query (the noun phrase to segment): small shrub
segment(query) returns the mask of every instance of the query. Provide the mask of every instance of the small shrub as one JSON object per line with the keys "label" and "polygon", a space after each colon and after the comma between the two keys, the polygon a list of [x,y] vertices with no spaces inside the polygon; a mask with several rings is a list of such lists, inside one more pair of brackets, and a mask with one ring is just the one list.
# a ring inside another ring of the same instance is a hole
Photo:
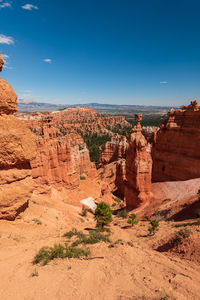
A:
{"label": "small shrub", "polygon": [[120,204],[121,203],[121,199],[117,197],[112,197],[112,198],[116,203]]}
{"label": "small shrub", "polygon": [[129,215],[127,223],[132,225],[133,227],[133,225],[138,223],[139,221],[134,213],[130,214],[132,215]]}
{"label": "small shrub", "polygon": [[86,180],[86,177],[82,175],[81,177],[80,175],[80,180]]}
{"label": "small shrub", "polygon": [[114,207],[118,204],[114,203],[110,206],[113,207]]}
{"label": "small shrub", "polygon": [[159,230],[159,221],[155,219],[153,220],[151,220],[150,223],[151,227],[148,228],[149,233],[150,235],[154,235],[156,232],[157,231]]}
{"label": "small shrub", "polygon": [[128,217],[128,213],[126,209],[125,208],[123,209],[119,211],[118,211],[116,216],[120,218],[124,218],[124,219]]}
{"label": "small shrub", "polygon": [[68,232],[67,232],[62,236],[64,237],[68,237],[69,239],[73,236],[78,236],[76,237],[81,238],[85,236],[82,232],[76,230],[78,229],[74,228],[70,231]]}
{"label": "small shrub", "polygon": [[43,224],[42,223],[39,219],[35,218],[33,219],[32,220],[32,221],[39,225]]}
{"label": "small shrub", "polygon": [[87,256],[86,257],[90,254],[90,251],[89,250],[85,250],[83,249],[70,246],[64,246],[60,244],[53,245],[55,246],[53,247],[45,247],[41,248],[37,255],[34,257],[33,264],[43,263],[41,264],[44,265],[48,264],[48,262],[57,258],[63,258],[61,259],[68,258],[78,258],[83,256]]}
{"label": "small shrub", "polygon": [[104,202],[100,202],[97,206],[94,217],[97,222],[96,225],[96,227],[104,227],[104,226],[109,224],[112,220],[112,215],[109,206]]}
{"label": "small shrub", "polygon": [[200,196],[200,187],[198,191],[197,194],[198,195]]}
{"label": "small shrub", "polygon": [[85,236],[80,237],[79,239],[72,243],[72,247],[79,246],[77,245],[84,244],[95,244],[101,241],[106,242],[110,242],[109,236],[108,235],[104,235],[98,231],[94,230],[92,230],[89,232],[89,236],[83,235]]}
{"label": "small shrub", "polygon": [[183,229],[182,229],[176,232],[175,235],[175,241],[179,242],[183,242],[181,241],[189,237],[191,233],[191,231],[189,229],[185,228]]}

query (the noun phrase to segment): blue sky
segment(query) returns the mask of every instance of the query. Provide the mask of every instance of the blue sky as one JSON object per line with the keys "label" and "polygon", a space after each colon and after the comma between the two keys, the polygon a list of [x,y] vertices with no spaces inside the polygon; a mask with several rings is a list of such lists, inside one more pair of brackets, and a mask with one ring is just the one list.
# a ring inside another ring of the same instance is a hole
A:
{"label": "blue sky", "polygon": [[195,98],[199,99],[200,93],[200,0],[186,0],[112,0],[56,0],[27,0],[0,0],[0,52],[4,54],[7,64],[1,76],[11,84],[20,98],[33,99],[42,102],[69,104],[93,102],[119,104],[167,105],[172,106],[186,104]]}

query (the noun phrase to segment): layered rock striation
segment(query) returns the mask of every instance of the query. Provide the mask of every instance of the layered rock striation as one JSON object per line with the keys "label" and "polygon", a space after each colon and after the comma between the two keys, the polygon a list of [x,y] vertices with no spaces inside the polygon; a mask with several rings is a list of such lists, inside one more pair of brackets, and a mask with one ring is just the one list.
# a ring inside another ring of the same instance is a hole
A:
{"label": "layered rock striation", "polygon": [[194,101],[188,106],[183,106],[177,110],[171,109],[168,114],[168,118],[165,123],[162,124],[159,130],[155,135],[152,150],[153,165],[152,178],[153,182],[176,181],[187,180],[200,177],[200,107],[196,101]]}
{"label": "layered rock striation", "polygon": [[43,191],[50,186],[58,189],[58,190],[63,188],[72,190],[79,187],[81,176],[94,176],[96,171],[94,164],[90,162],[89,152],[81,136],[77,134],[72,133],[64,135],[55,127],[51,119],[47,118],[35,132],[37,137],[37,157],[31,161],[32,173],[34,179],[38,187],[42,188]]}
{"label": "layered rock striation", "polygon": [[[12,88],[9,84],[0,78],[0,219],[14,220],[18,214],[24,210],[27,206],[33,190],[33,183],[31,173],[30,159],[31,161],[36,153],[36,145],[34,136],[28,128],[19,120],[12,115],[17,109],[16,103],[17,97]],[[0,72],[3,66],[3,61],[0,55]]]}
{"label": "layered rock striation", "polygon": [[118,134],[111,138],[111,141],[109,141],[105,144],[105,148],[101,156],[100,160],[100,164],[103,165],[108,164],[119,159],[126,158],[126,154],[128,146],[128,144],[125,136],[122,136]]}

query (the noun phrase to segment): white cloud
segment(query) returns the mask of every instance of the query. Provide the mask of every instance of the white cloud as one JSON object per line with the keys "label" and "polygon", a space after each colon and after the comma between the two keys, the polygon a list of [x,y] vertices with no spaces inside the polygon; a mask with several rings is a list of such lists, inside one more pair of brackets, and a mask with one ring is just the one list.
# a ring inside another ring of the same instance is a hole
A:
{"label": "white cloud", "polygon": [[29,10],[29,11],[34,10],[38,10],[38,7],[34,5],[30,4],[26,4],[22,6],[22,9]]}
{"label": "white cloud", "polygon": [[[3,2],[4,3],[0,4],[0,9],[3,8],[11,7],[11,3],[7,2]],[[3,1],[0,1],[1,2]]]}
{"label": "white cloud", "polygon": [[166,81],[161,81],[160,84],[168,84],[168,82]]}
{"label": "white cloud", "polygon": [[0,34],[0,44],[8,44],[6,45],[14,44],[14,39],[12,37],[3,35],[4,34]]}
{"label": "white cloud", "polygon": [[51,63],[52,61],[52,59],[48,58],[42,60],[47,63]]}

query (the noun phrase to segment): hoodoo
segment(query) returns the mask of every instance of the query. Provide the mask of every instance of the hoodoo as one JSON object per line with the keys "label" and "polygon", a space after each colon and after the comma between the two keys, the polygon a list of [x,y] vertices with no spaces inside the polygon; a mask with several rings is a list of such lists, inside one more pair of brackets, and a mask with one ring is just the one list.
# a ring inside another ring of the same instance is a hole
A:
{"label": "hoodoo", "polygon": [[191,101],[190,105],[181,107],[177,110],[171,109],[168,114],[168,118],[166,122],[162,124],[159,130],[155,136],[152,151],[153,166],[152,177],[153,181],[156,182],[172,181],[187,180],[200,177],[200,107],[196,99],[195,101]]}
{"label": "hoodoo", "polygon": [[[11,86],[6,82],[0,78],[0,219],[14,220],[18,214],[24,210],[27,206],[33,189],[33,185],[31,173],[30,160],[33,159],[36,153],[36,145],[33,134],[30,131],[22,122],[12,115],[17,109],[17,97]],[[0,71],[2,71],[4,62],[0,54]]]}
{"label": "hoodoo", "polygon": [[126,158],[126,162],[122,159],[120,164],[118,161],[116,172],[116,184],[118,188],[120,196],[123,193],[124,195],[127,207],[135,208],[141,206],[146,205],[150,201],[151,197],[151,181],[152,163],[151,154],[148,152],[147,141],[142,133],[142,128],[140,123],[142,119],[142,114],[136,114],[135,118],[137,125],[133,129],[129,139],[129,143]]}

